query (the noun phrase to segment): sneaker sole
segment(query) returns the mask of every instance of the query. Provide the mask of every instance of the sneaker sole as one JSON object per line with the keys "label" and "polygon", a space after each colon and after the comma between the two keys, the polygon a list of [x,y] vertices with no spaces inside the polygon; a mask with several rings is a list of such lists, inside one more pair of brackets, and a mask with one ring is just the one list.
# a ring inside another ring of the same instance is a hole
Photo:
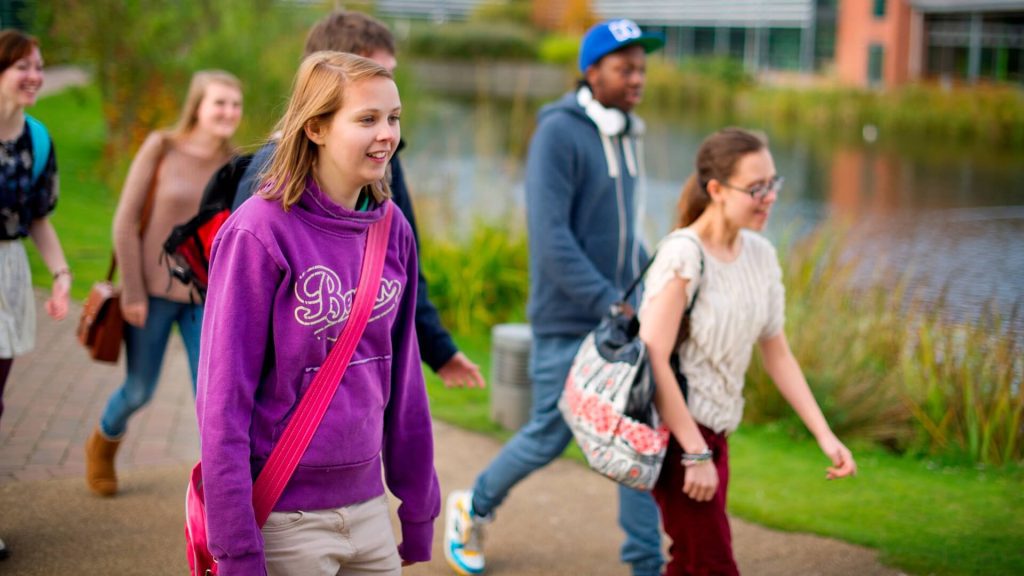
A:
{"label": "sneaker sole", "polygon": [[454,531],[455,514],[460,513],[455,504],[453,499],[450,495],[449,500],[446,504],[445,531],[446,540],[444,548],[445,558],[449,566],[458,574],[462,576],[478,576],[484,573],[484,569],[474,570],[461,564],[454,556],[447,535]]}

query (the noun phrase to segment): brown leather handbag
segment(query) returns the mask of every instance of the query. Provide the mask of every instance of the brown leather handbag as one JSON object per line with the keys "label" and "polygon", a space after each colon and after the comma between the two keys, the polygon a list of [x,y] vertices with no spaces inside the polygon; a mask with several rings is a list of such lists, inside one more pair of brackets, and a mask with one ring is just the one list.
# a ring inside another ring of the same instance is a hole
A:
{"label": "brown leather handbag", "polygon": [[[125,322],[122,315],[120,303],[121,289],[113,283],[117,266],[116,254],[112,253],[110,266],[105,280],[94,283],[85,301],[77,330],[77,338],[94,360],[101,362],[116,363],[119,357]],[[148,225],[152,213],[158,172],[167,148],[166,138],[161,144],[160,156],[155,165],[140,219],[139,236],[141,238]]]}
{"label": "brown leather handbag", "polygon": [[116,363],[119,357],[124,329],[124,321],[121,313],[120,300],[120,288],[114,285],[113,278],[116,267],[116,260],[112,257],[106,280],[94,283],[84,304],[77,331],[78,340],[87,350],[93,359],[100,362]]}

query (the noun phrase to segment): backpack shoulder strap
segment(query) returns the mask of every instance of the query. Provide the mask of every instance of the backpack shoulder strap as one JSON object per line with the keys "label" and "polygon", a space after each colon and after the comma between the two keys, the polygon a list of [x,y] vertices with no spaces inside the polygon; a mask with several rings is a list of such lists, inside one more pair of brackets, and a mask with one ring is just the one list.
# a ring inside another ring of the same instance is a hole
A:
{"label": "backpack shoulder strap", "polygon": [[40,121],[25,113],[25,117],[28,127],[32,144],[33,160],[31,172],[31,182],[34,186],[45,168],[52,150],[52,144],[51,139],[46,128]]}

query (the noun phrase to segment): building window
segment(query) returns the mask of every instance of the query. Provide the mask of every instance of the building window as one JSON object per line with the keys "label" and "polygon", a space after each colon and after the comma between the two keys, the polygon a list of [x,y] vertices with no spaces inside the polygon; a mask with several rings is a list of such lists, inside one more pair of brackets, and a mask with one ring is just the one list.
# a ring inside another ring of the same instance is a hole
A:
{"label": "building window", "polygon": [[698,27],[694,29],[694,51],[695,55],[712,55],[715,53],[716,33],[716,29],[708,27]]}
{"label": "building window", "polygon": [[868,82],[871,87],[877,87],[881,86],[883,77],[883,69],[884,47],[880,45],[874,44],[869,47],[868,62]]}
{"label": "building window", "polygon": [[770,68],[784,70],[798,70],[800,66],[801,38],[801,31],[797,29],[789,29],[773,28],[769,30],[768,45],[768,64]]}
{"label": "building window", "polygon": [[876,18],[884,18],[886,10],[886,0],[873,0],[873,16]]}

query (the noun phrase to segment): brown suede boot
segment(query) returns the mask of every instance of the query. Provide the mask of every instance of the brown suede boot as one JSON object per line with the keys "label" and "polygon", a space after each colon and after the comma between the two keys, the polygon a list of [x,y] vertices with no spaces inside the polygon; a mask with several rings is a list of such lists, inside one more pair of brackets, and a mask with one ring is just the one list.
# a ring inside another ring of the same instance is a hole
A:
{"label": "brown suede boot", "polygon": [[94,493],[103,496],[113,496],[117,491],[117,481],[114,462],[116,453],[122,440],[110,440],[97,428],[87,441],[85,448],[86,464],[86,480],[89,487]]}

